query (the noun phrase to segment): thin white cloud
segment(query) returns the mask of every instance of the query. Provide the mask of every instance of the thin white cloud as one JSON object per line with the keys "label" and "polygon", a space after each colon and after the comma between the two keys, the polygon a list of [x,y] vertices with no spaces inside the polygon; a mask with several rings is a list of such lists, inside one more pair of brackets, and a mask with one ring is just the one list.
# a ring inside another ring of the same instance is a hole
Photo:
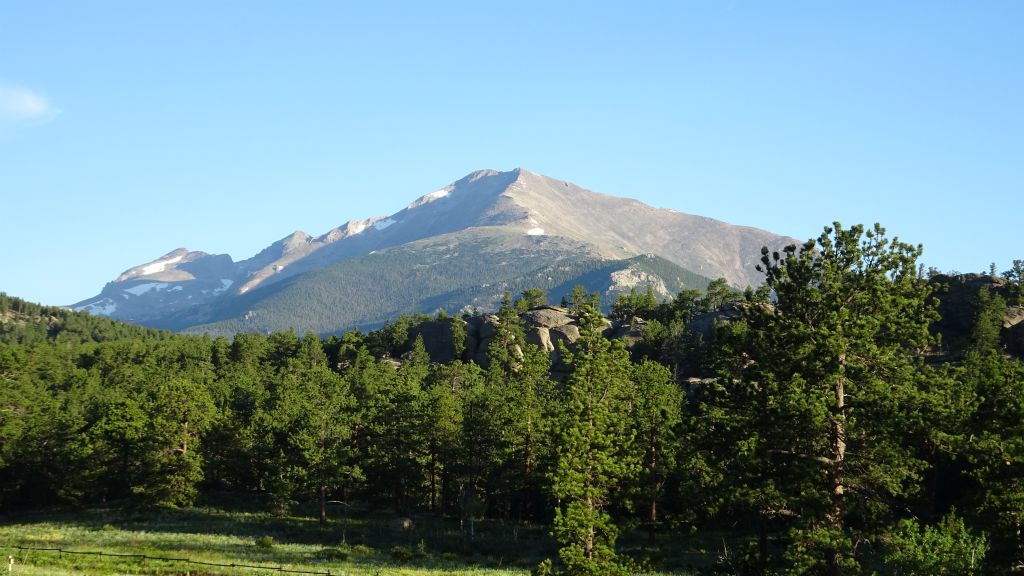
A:
{"label": "thin white cloud", "polygon": [[9,122],[24,122],[51,119],[60,112],[45,96],[24,88],[6,85],[0,85],[0,121]]}

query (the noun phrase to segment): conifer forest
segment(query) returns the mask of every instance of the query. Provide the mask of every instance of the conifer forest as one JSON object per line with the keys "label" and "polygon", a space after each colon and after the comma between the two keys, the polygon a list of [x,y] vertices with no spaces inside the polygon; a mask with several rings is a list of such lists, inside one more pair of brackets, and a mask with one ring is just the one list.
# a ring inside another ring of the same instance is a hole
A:
{"label": "conifer forest", "polygon": [[[1019,260],[974,276],[971,294],[955,300],[949,283],[966,276],[921,269],[921,248],[890,238],[882,228],[835,225],[807,244],[762,254],[763,285],[739,291],[719,281],[663,302],[640,289],[609,303],[583,290],[550,305],[539,289],[509,295],[486,321],[491,330],[484,360],[467,352],[466,315],[404,316],[376,330],[326,335],[281,332],[214,338],[153,330],[0,295],[0,515],[95,508],[180,509],[241,498],[282,517],[304,504],[326,525],[355,509],[377,511],[396,518],[441,517],[469,533],[479,521],[541,527],[551,551],[532,571],[541,574],[626,574],[667,571],[659,558],[623,550],[622,540],[665,542],[711,534],[730,545],[692,574],[1004,574],[1024,567],[1024,397],[1022,264]],[[572,316],[579,337],[553,342],[554,351],[529,342],[523,314],[546,305]],[[629,340],[609,337],[611,323],[643,327]],[[446,334],[442,357],[431,334]]]}

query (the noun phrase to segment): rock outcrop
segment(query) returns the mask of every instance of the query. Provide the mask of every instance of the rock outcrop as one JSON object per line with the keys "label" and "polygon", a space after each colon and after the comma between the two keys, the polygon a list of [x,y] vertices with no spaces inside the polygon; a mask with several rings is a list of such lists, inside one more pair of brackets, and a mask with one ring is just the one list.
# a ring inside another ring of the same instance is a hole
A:
{"label": "rock outcrop", "polygon": [[687,327],[687,331],[695,335],[699,335],[702,342],[709,343],[713,340],[715,326],[719,324],[733,322],[742,318],[744,305],[740,302],[727,302],[718,309],[698,315],[691,320]]}
{"label": "rock outcrop", "polygon": [[[410,338],[422,336],[428,353],[434,362],[446,362],[454,359],[454,347],[451,322],[463,322],[465,334],[465,360],[470,360],[484,367],[488,366],[487,350],[498,329],[499,317],[491,314],[469,316],[464,319],[446,318],[424,322],[410,329]],[[524,324],[526,342],[537,346],[548,353],[553,368],[556,372],[563,367],[560,351],[560,342],[570,349],[580,337],[578,317],[567,308],[545,305],[524,312],[520,316]],[[630,323],[615,323],[605,320],[604,334],[609,337],[625,339],[628,347],[642,339],[645,322],[637,317]]]}
{"label": "rock outcrop", "polygon": [[[940,303],[938,310],[941,317],[933,326],[933,332],[941,335],[943,352],[957,354],[967,346],[974,319],[976,303],[979,291],[986,286],[993,294],[1008,297],[1008,283],[1003,277],[980,274],[945,275],[939,274],[930,280],[938,286],[936,293]],[[1003,321],[1003,341],[1009,352],[1019,356],[1024,352],[1024,307],[1008,306]]]}

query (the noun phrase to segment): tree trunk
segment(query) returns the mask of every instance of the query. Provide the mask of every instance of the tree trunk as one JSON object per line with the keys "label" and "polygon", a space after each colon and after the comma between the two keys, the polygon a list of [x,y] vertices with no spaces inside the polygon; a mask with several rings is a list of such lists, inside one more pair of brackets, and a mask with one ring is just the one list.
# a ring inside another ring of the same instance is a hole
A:
{"label": "tree trunk", "polygon": [[[595,537],[595,530],[592,522],[588,527],[584,541],[584,549],[585,557],[588,561],[593,559],[593,553]],[[589,497],[586,500],[588,509],[593,510],[594,508],[592,501]]]}
{"label": "tree trunk", "polygon": [[431,512],[436,512],[436,454],[437,450],[432,441],[430,460],[430,508]]}
{"label": "tree trunk", "polygon": [[656,477],[657,461],[657,448],[653,440],[650,443],[649,453],[651,457],[648,465],[648,469],[650,476],[650,489],[649,522],[649,541],[654,545],[656,538],[657,510],[658,482]]}
{"label": "tree trunk", "polygon": [[937,450],[934,445],[929,445],[929,457],[928,462],[932,465],[928,475],[927,496],[927,510],[929,517],[934,517],[936,513],[937,509],[939,479],[940,471],[938,459]]}
{"label": "tree trunk", "polygon": [[[832,502],[831,509],[826,519],[829,525],[838,533],[842,533],[845,489],[844,467],[845,463],[846,443],[845,384],[845,375],[841,373],[836,380],[834,388],[834,413],[831,432],[832,454],[831,478],[832,488]],[[840,550],[834,547],[827,552],[827,561],[829,573],[834,576],[838,576],[841,572],[840,565]],[[841,354],[839,358],[841,371],[845,365],[845,355]]]}
{"label": "tree trunk", "polygon": [[657,499],[653,496],[650,501],[649,516],[649,540],[651,544],[654,544],[656,540],[657,507]]}
{"label": "tree trunk", "polygon": [[321,526],[325,525],[327,520],[326,507],[326,494],[327,488],[324,484],[319,487],[319,503],[320,511],[319,522]]}

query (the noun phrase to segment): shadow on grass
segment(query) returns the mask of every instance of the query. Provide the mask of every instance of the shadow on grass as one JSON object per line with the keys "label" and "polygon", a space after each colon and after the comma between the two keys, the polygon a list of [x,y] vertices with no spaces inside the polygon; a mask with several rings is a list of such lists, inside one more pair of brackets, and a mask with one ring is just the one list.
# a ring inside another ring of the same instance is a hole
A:
{"label": "shadow on grass", "polygon": [[[209,507],[185,509],[164,509],[146,510],[112,506],[73,511],[57,510],[18,513],[3,519],[6,525],[54,524],[97,532],[96,539],[104,548],[132,550],[143,549],[154,555],[169,556],[216,554],[254,562],[315,565],[327,562],[346,561],[374,567],[419,567],[445,570],[458,567],[531,568],[543,559],[557,554],[554,545],[543,527],[488,521],[474,523],[472,534],[456,520],[433,515],[417,515],[410,529],[393,529],[395,515],[347,509],[345,517],[337,513],[323,526],[312,516],[277,516],[263,512],[238,512]],[[311,546],[313,550],[287,547],[293,544]],[[64,546],[77,544],[62,540]]]}
{"label": "shadow on grass", "polygon": [[[293,515],[281,517],[261,510],[259,500],[232,495],[217,500],[220,505],[182,509],[140,509],[123,506],[69,510],[53,510],[19,513],[0,519],[0,524],[26,526],[50,524],[93,532],[85,539],[108,551],[143,550],[155,556],[221,556],[247,562],[314,565],[347,563],[369,568],[422,568],[446,571],[481,568],[533,569],[543,559],[557,557],[557,546],[544,526],[508,523],[494,520],[477,521],[470,530],[468,523],[431,514],[415,515],[411,529],[395,529],[396,514],[349,507],[333,507],[328,522],[322,527],[316,517],[318,511],[312,502],[292,508]],[[621,553],[657,570],[672,573],[690,573],[711,567],[718,559],[743,548],[751,540],[731,534],[704,533],[687,537],[677,533],[660,533],[652,543],[642,529],[624,530],[617,547]],[[72,534],[62,544],[77,545]],[[34,532],[42,534],[51,529],[41,527]]]}

